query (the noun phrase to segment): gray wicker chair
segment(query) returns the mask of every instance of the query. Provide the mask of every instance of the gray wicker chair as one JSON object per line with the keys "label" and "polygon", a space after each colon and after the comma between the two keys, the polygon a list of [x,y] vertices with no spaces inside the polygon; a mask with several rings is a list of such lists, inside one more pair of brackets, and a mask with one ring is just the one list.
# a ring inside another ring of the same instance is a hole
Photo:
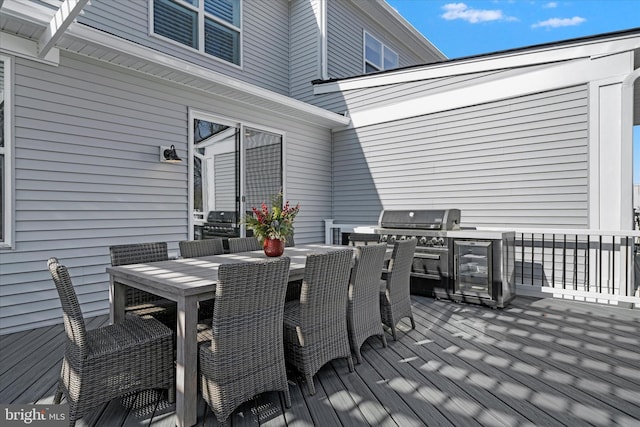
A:
{"label": "gray wicker chair", "polygon": [[67,336],[65,353],[57,389],[54,398],[54,404],[59,404],[63,395],[69,405],[69,421],[71,426],[75,425],[76,420],[89,413],[98,406],[123,395],[148,389],[165,388],[169,390],[169,400],[173,402],[175,395],[172,331],[154,318],[145,319],[129,315],[120,323],[87,331],[79,303],[67,268],[59,263],[56,258],[49,258],[48,267],[59,295],[62,307],[65,332]]}
{"label": "gray wicker chair", "polygon": [[348,239],[349,237],[349,242],[351,246],[355,246],[376,244],[380,242],[380,235],[371,233],[350,233]]}
{"label": "gray wicker chair", "polygon": [[295,241],[294,236],[295,235],[291,234],[287,236],[286,235],[285,247],[295,247]]}
{"label": "gray wicker chair", "polygon": [[232,253],[245,252],[259,250],[263,249],[260,243],[256,237],[237,237],[235,238],[229,238],[228,242],[229,246],[229,252]]}
{"label": "gray wicker chair", "polygon": [[312,378],[322,366],[333,359],[344,357],[348,360],[349,371],[353,371],[353,362],[349,345],[346,316],[348,285],[353,255],[353,249],[345,249],[324,254],[312,254],[307,256],[304,277],[300,297],[298,301],[290,301],[285,304],[284,326],[285,352],[287,361],[304,375],[311,395],[316,394]]}
{"label": "gray wicker chair", "polygon": [[355,352],[357,364],[362,362],[360,347],[370,336],[380,335],[384,347],[388,347],[382,326],[379,301],[380,285],[380,279],[386,251],[386,244],[375,244],[377,245],[357,246],[356,251],[356,261],[351,273],[351,278],[349,286],[347,320],[351,349]]}
{"label": "gray wicker chair", "polygon": [[[187,241],[179,241],[180,255],[184,258],[192,258],[224,254],[223,239],[215,238],[214,239],[210,239]],[[199,302],[199,320],[210,320],[212,315],[215,302],[215,299],[207,299]]]}
{"label": "gray wicker chair", "polygon": [[223,243],[222,239],[214,238],[215,239],[210,239],[186,241],[179,241],[180,256],[184,258],[191,258],[200,257],[223,254],[224,252]]}
{"label": "gray wicker chair", "polygon": [[[171,328],[175,330],[176,324],[176,318],[177,306],[175,302],[162,298],[158,296],[135,288],[127,287],[125,305],[126,313],[138,315],[144,317],[152,316]],[[147,243],[116,245],[110,247],[111,266],[114,266],[162,261],[169,260],[167,242],[155,242],[153,243]]]}
{"label": "gray wicker chair", "polygon": [[199,351],[199,375],[203,397],[212,409],[219,422],[223,422],[240,404],[265,391],[280,391],[284,393],[286,408],[291,406],[285,363],[282,330],[285,292],[289,271],[290,260],[287,256],[261,262],[223,264],[219,266],[215,305],[212,322],[212,341],[201,345]]}
{"label": "gray wicker chair", "polygon": [[385,275],[386,279],[382,281],[380,292],[380,300],[381,316],[383,324],[387,325],[391,330],[394,341],[397,340],[396,327],[397,323],[404,317],[409,317],[411,322],[412,329],[415,329],[415,322],[412,314],[410,296],[410,275],[417,241],[413,239],[395,242],[388,270]]}

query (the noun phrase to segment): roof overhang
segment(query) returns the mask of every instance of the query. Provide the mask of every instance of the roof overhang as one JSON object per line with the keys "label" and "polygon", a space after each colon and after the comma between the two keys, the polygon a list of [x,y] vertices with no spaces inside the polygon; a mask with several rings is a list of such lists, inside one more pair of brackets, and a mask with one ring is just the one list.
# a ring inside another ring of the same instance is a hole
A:
{"label": "roof overhang", "polygon": [[636,30],[618,33],[609,37],[591,37],[577,40],[572,43],[554,43],[457,59],[371,74],[315,83],[314,90],[314,95],[385,86],[395,84],[462,75],[480,72],[485,72],[560,62],[583,58],[595,58],[618,53],[625,50],[632,51],[640,49],[640,28]]}

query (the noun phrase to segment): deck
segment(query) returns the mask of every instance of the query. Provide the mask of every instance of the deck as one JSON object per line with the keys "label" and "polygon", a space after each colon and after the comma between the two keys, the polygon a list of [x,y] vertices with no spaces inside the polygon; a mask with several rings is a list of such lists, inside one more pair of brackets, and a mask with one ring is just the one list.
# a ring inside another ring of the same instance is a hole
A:
{"label": "deck", "polygon": [[[279,393],[266,393],[240,407],[233,415],[229,424],[233,426],[490,426],[640,426],[640,311],[564,300],[518,297],[504,310],[413,296],[413,308],[417,329],[408,331],[408,323],[402,322],[398,342],[389,341],[389,348],[382,348],[379,339],[371,338],[363,347],[364,362],[349,374],[345,360],[337,360],[325,366],[315,378],[317,394],[309,397],[304,382],[293,373],[289,376],[293,407],[283,408]],[[63,327],[59,325],[0,337],[0,403],[51,403],[62,353]],[[79,420],[77,426],[175,426],[174,406],[167,403],[165,397],[146,392],[126,400],[115,400],[96,410],[93,416]],[[218,425],[210,410],[200,398],[198,426]],[[88,327],[96,327],[107,321],[106,316],[89,320]]]}

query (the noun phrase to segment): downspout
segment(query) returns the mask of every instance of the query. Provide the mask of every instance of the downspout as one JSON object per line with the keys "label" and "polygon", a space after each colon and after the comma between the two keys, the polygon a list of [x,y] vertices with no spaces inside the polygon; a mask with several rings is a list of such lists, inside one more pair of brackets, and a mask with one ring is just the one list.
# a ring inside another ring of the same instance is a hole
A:
{"label": "downspout", "polygon": [[320,44],[320,78],[323,80],[328,80],[328,52],[327,29],[327,0],[319,0],[320,2]]}
{"label": "downspout", "polygon": [[622,201],[620,222],[622,230],[634,230],[633,206],[633,196],[629,197],[633,192],[633,162],[626,159],[633,159],[633,146],[634,88],[634,84],[640,84],[640,67],[625,77],[622,83],[621,104],[621,148],[622,152],[620,157],[622,162],[621,166],[622,184],[621,192],[622,196],[621,201]]}

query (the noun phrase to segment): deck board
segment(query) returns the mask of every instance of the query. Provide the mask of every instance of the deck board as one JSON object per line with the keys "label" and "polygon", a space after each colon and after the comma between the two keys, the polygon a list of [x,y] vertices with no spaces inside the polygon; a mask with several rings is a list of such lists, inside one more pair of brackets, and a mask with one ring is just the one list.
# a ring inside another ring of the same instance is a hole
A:
{"label": "deck board", "polygon": [[[411,330],[406,319],[399,326],[398,341],[394,342],[387,332],[389,347],[383,348],[379,338],[371,337],[362,347],[363,362],[350,374],[345,359],[335,360],[321,368],[314,379],[317,393],[309,397],[306,381],[293,370],[288,371],[292,408],[284,408],[284,398],[277,392],[265,393],[239,407],[228,424],[232,426],[304,427],[313,426],[505,426],[639,426],[640,417],[640,311],[557,299],[517,298],[503,310],[424,297],[412,296],[416,330]],[[61,324],[0,337],[0,403],[52,403],[63,350],[64,333]],[[116,399],[100,407],[78,422],[76,426],[143,426],[166,427],[175,425],[175,404],[167,403],[166,392],[147,391],[125,399]],[[200,396],[198,403],[198,426],[219,426],[211,410]],[[86,320],[88,328],[100,327],[108,321],[106,316]]]}

